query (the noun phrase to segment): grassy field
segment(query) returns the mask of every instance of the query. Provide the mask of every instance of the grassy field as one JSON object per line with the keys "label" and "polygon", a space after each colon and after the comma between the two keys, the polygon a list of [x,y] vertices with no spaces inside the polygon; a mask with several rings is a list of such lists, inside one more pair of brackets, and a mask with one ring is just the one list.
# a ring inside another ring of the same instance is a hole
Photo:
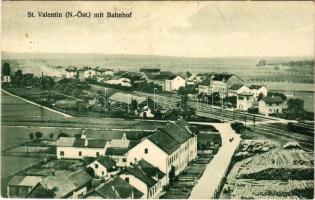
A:
{"label": "grassy field", "polygon": [[20,117],[18,116],[35,117],[41,117],[41,113],[43,117],[44,118],[64,118],[61,115],[41,108],[35,105],[33,105],[27,102],[9,95],[2,92],[1,93],[1,100],[2,98],[1,107],[2,111],[1,113],[2,119]]}

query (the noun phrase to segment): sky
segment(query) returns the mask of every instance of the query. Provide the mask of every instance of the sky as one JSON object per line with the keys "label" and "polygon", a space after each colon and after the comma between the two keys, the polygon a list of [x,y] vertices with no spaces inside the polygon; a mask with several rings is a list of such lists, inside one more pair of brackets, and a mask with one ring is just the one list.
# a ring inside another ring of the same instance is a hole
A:
{"label": "sky", "polygon": [[[85,53],[154,55],[193,57],[219,57],[242,56],[314,56],[314,5],[312,1],[304,2],[293,1],[289,2],[245,2],[201,2],[197,1],[179,2],[86,2],[79,1],[73,2],[3,1],[2,6],[2,51],[12,52]],[[132,18],[74,18],[70,19],[62,18],[27,18],[27,12],[32,11],[36,16],[38,11],[57,12],[71,11],[75,12],[80,11],[100,12],[132,12]]]}

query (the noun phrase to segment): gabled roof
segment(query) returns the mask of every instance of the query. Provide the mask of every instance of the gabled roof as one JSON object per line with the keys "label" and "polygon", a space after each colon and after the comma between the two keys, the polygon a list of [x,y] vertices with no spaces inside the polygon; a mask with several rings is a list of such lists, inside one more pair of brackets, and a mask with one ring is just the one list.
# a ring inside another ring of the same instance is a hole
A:
{"label": "gabled roof", "polygon": [[106,140],[90,139],[89,139],[87,143],[87,147],[90,148],[104,148],[107,142]]}
{"label": "gabled roof", "polygon": [[13,178],[9,181],[8,185],[11,186],[24,186],[33,187],[37,185],[42,179],[42,177],[40,176],[13,176]]}
{"label": "gabled roof", "polygon": [[179,143],[166,133],[160,130],[159,130],[155,132],[155,133],[148,137],[149,140],[161,149],[166,153],[169,155],[173,153],[175,151],[180,147],[180,143]]}
{"label": "gabled roof", "polygon": [[130,148],[120,148],[114,147],[110,147],[106,149],[105,155],[123,155],[127,153],[129,149]]}
{"label": "gabled roof", "polygon": [[108,69],[100,67],[96,67],[95,70],[96,71],[100,72],[113,71],[112,69]]}
{"label": "gabled roof", "polygon": [[283,101],[281,97],[279,96],[265,96],[267,97],[263,97],[262,100],[267,103],[282,103]]}
{"label": "gabled roof", "polygon": [[[104,148],[107,142],[106,140],[98,139],[88,139],[86,140],[81,138],[69,137],[61,137],[57,140],[56,145],[56,146],[61,147],[79,147],[96,148]],[[88,145],[85,145],[86,144]]]}
{"label": "gabled roof", "polygon": [[73,72],[77,71],[77,68],[75,67],[68,67],[64,70],[68,72]]}
{"label": "gabled roof", "polygon": [[142,197],[143,195],[143,193],[138,190],[127,182],[122,179],[119,177],[115,177],[115,178],[106,183],[104,183],[99,186],[94,191],[104,198],[110,199],[114,199],[133,198],[138,199]]}
{"label": "gabled roof", "polygon": [[130,105],[132,101],[132,100],[136,100],[138,104],[143,102],[147,100],[147,98],[145,97],[139,96],[123,93],[117,92],[119,93],[116,93],[109,97],[110,100],[124,103]]}
{"label": "gabled roof", "polygon": [[144,172],[137,164],[132,165],[134,166],[127,167],[123,172],[122,170],[122,174],[130,174],[134,176],[143,182],[149,187],[155,186],[154,185],[158,182]]}
{"label": "gabled roof", "polygon": [[125,133],[127,140],[139,140],[146,136],[150,135],[153,132],[151,131],[131,131],[113,130],[105,130],[107,131],[99,130],[89,130],[91,129],[84,131],[84,135],[85,135],[87,139],[92,139],[111,140],[122,140]]}
{"label": "gabled roof", "polygon": [[226,82],[227,81],[231,78],[233,77],[237,77],[238,79],[243,80],[237,76],[233,74],[222,73],[220,74],[213,74],[213,78],[212,80],[218,81],[222,81]]}
{"label": "gabled roof", "polygon": [[92,178],[85,170],[81,169],[81,170],[76,171],[69,175],[68,174],[68,179],[78,188],[79,188],[87,184]]}
{"label": "gabled roof", "polygon": [[79,68],[77,71],[81,72],[80,71],[95,70],[93,68],[89,67],[84,67],[83,68]]}
{"label": "gabled roof", "polygon": [[107,156],[103,156],[103,157],[97,159],[97,161],[105,167],[107,168],[105,169],[111,169],[116,166],[116,162],[111,158]]}
{"label": "gabled roof", "polygon": [[[61,198],[65,197],[75,190],[87,184],[91,181],[92,177],[91,177],[83,170],[79,170],[77,171],[72,173],[67,176],[63,175],[56,174],[56,176],[48,176],[43,179],[40,183],[41,186],[45,188],[50,190],[56,188],[55,195],[57,198]],[[32,197],[32,193],[37,189],[41,189],[37,187],[36,189],[37,185],[31,193],[29,197]],[[39,196],[36,197],[39,198]]]}
{"label": "gabled roof", "polygon": [[188,140],[191,136],[188,132],[181,127],[176,124],[177,123],[172,122],[168,122],[167,125],[164,126],[160,129],[164,132],[170,136],[179,143],[181,144]]}
{"label": "gabled roof", "polygon": [[239,84],[234,84],[228,89],[233,90],[238,90],[244,86],[245,85]]}
{"label": "gabled roof", "polygon": [[143,159],[142,158],[139,162],[138,160],[138,164],[140,167],[148,176],[153,177],[157,176],[160,179],[164,177],[165,175],[166,174],[162,172],[159,168],[154,166],[150,163]]}
{"label": "gabled roof", "polygon": [[252,85],[248,88],[252,89],[256,89],[257,90],[261,88],[261,87],[265,87],[262,85]]}
{"label": "gabled roof", "polygon": [[186,79],[180,75],[173,74],[175,75],[172,75],[166,78],[168,80],[172,80],[176,78],[177,77],[181,77],[179,78]]}

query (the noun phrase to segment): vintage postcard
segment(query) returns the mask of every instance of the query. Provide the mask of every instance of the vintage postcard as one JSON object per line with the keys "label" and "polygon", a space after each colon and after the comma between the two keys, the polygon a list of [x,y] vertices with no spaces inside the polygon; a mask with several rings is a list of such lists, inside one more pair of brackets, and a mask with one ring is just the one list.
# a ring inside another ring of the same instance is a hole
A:
{"label": "vintage postcard", "polygon": [[1,198],[49,198],[165,199],[314,199],[314,6],[313,1],[155,1],[2,1],[1,34]]}

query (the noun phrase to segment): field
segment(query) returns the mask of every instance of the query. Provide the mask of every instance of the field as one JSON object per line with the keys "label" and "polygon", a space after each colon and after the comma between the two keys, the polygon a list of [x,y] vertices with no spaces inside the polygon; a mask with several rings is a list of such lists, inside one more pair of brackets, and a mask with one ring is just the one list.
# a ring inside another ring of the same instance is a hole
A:
{"label": "field", "polygon": [[64,118],[61,115],[41,108],[35,105],[33,105],[20,99],[14,97],[7,94],[3,92],[1,92],[1,113],[2,119],[19,117],[34,118],[42,118],[40,117],[47,118]]}

